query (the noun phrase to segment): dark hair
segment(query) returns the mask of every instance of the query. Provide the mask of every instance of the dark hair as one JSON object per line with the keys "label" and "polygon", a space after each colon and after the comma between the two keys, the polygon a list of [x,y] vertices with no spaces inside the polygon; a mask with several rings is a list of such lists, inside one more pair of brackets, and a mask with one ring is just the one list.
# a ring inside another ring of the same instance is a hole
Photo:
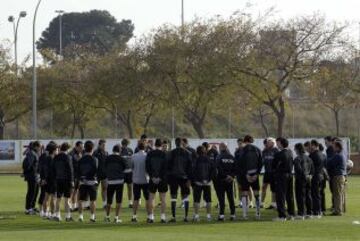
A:
{"label": "dark hair", "polygon": [[333,137],[331,136],[327,136],[323,139],[326,141],[331,142],[333,141]]}
{"label": "dark hair", "polygon": [[311,145],[317,147],[319,147],[319,142],[317,140],[313,139],[312,141],[311,139]]}
{"label": "dark hair", "polygon": [[102,139],[100,139],[98,143],[98,145],[101,145],[106,143],[106,140]]}
{"label": "dark hair", "polygon": [[162,139],[158,138],[155,140],[155,147],[160,147],[164,144],[163,143]]}
{"label": "dark hair", "polygon": [[75,144],[76,147],[80,147],[78,146],[83,145],[83,142],[81,141],[77,141]]}
{"label": "dark hair", "polygon": [[53,142],[54,143],[50,142],[46,147],[46,149],[50,155],[54,153],[56,151],[57,147],[57,145]]}
{"label": "dark hair", "polygon": [[333,137],[332,141],[335,142],[337,142],[335,141],[341,142],[341,139],[338,137]]}
{"label": "dark hair", "polygon": [[324,147],[323,144],[319,143],[319,149],[322,153],[324,151]]}
{"label": "dark hair", "polygon": [[89,153],[93,151],[94,145],[95,144],[91,141],[86,141],[84,145],[84,148],[85,152]]}
{"label": "dark hair", "polygon": [[175,139],[175,143],[176,147],[180,147],[182,144],[183,140],[182,139],[178,137],[178,138]]}
{"label": "dark hair", "polygon": [[122,138],[121,145],[123,146],[127,146],[131,143],[130,142],[128,139],[124,138],[123,140]]}
{"label": "dark hair", "polygon": [[334,142],[334,147],[339,149],[341,153],[342,149],[343,151],[343,146],[341,142],[337,141]]}
{"label": "dark hair", "polygon": [[296,151],[301,154],[304,154],[305,152],[305,148],[303,144],[301,143],[297,143],[297,145],[296,143],[294,147],[295,151]]}
{"label": "dark hair", "polygon": [[63,142],[65,143],[62,143],[60,147],[60,151],[66,152],[70,147],[70,144],[67,142]]}
{"label": "dark hair", "polygon": [[263,140],[263,144],[266,145],[268,140],[267,138]]}
{"label": "dark hair", "polygon": [[309,147],[310,145],[310,141],[306,141],[304,144],[305,147]]}
{"label": "dark hair", "polygon": [[201,145],[199,146],[198,146],[196,151],[198,155],[198,156],[202,156],[206,155],[206,150],[205,146]]}
{"label": "dark hair", "polygon": [[183,138],[182,140],[185,145],[189,144],[188,143],[188,139],[187,138]]}
{"label": "dark hair", "polygon": [[145,150],[145,146],[144,142],[140,141],[139,141],[138,145],[138,149],[141,150]]}
{"label": "dark hair", "polygon": [[281,142],[279,143],[281,144],[283,148],[287,148],[289,146],[289,142],[286,138],[280,137],[279,136],[276,140],[277,142]]}
{"label": "dark hair", "polygon": [[114,145],[112,151],[115,153],[120,153],[120,149],[121,149],[119,144],[115,144],[117,145]]}
{"label": "dark hair", "polygon": [[31,142],[29,145],[30,148],[33,149],[41,147],[41,143],[38,141],[33,141],[35,142]]}
{"label": "dark hair", "polygon": [[238,138],[237,141],[237,143],[242,142],[244,142],[244,139],[242,138]]}
{"label": "dark hair", "polygon": [[207,149],[211,146],[210,145],[208,142],[203,142],[202,145],[203,146]]}
{"label": "dark hair", "polygon": [[244,142],[249,143],[253,143],[254,142],[254,138],[250,135],[246,135],[244,138]]}
{"label": "dark hair", "polygon": [[141,140],[146,139],[147,139],[147,135],[146,134],[142,134],[140,138]]}

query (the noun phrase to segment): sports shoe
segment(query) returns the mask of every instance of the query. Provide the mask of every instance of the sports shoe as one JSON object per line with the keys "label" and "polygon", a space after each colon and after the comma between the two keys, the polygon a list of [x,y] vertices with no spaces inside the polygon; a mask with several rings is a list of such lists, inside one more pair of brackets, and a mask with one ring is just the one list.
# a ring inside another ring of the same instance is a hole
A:
{"label": "sports shoe", "polygon": [[225,219],[226,218],[222,217],[219,216],[217,220],[217,221],[222,222],[226,221],[225,220]]}
{"label": "sports shoe", "polygon": [[200,222],[200,220],[199,216],[194,216],[192,221],[195,222]]}
{"label": "sports shoe", "polygon": [[314,218],[319,219],[323,218],[322,217],[322,215],[315,215]]}
{"label": "sports shoe", "polygon": [[155,223],[154,222],[154,220],[149,218],[147,220],[148,225],[149,224]]}
{"label": "sports shoe", "polygon": [[105,217],[104,220],[105,223],[110,223],[111,222],[110,217]]}
{"label": "sports shoe", "polygon": [[75,220],[71,217],[67,218],[64,220],[67,222],[73,222]]}
{"label": "sports shoe", "polygon": [[79,218],[78,221],[82,223],[84,221],[83,218]]}
{"label": "sports shoe", "polygon": [[54,217],[53,220],[57,222],[61,222],[61,218],[59,217]]}
{"label": "sports shoe", "polygon": [[187,217],[186,217],[182,220],[186,223],[189,222],[189,221]]}
{"label": "sports shoe", "polygon": [[260,213],[259,213],[255,215],[255,219],[258,220],[262,219],[261,218],[261,217]]}
{"label": "sports shoe", "polygon": [[118,224],[122,223],[122,220],[120,219],[114,219],[114,223]]}
{"label": "sports shoe", "polygon": [[212,222],[212,217],[207,217],[207,221],[210,222]]}
{"label": "sports shoe", "polygon": [[128,208],[132,209],[134,207],[132,206],[134,205],[130,204],[129,203]]}
{"label": "sports shoe", "polygon": [[167,221],[165,219],[161,219],[160,223],[164,223],[163,224],[167,223]]}
{"label": "sports shoe", "polygon": [[95,223],[96,221],[96,219],[92,219],[91,217],[90,221],[91,223]]}
{"label": "sports shoe", "polygon": [[235,215],[231,215],[230,217],[230,221],[235,221],[236,220],[236,216]]}
{"label": "sports shoe", "polygon": [[295,220],[305,220],[305,217],[303,216],[297,216],[296,215]]}
{"label": "sports shoe", "polygon": [[275,217],[277,218],[273,218],[272,221],[277,222],[285,222],[286,220],[286,218],[285,218]]}
{"label": "sports shoe", "polygon": [[288,221],[294,221],[295,220],[294,216],[290,216],[286,218]]}
{"label": "sports shoe", "polygon": [[307,215],[306,214],[305,219],[313,219],[313,216],[311,215]]}
{"label": "sports shoe", "polygon": [[138,222],[137,218],[133,217],[131,220],[132,223],[137,223]]}

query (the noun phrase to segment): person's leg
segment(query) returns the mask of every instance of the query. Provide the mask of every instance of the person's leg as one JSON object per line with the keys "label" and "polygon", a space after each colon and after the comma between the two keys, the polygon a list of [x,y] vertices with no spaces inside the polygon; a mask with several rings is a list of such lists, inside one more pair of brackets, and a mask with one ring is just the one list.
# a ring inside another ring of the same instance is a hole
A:
{"label": "person's leg", "polygon": [[59,222],[61,219],[60,208],[61,198],[61,194],[57,194],[57,197],[55,203],[55,217]]}
{"label": "person's leg", "polygon": [[321,203],[320,201],[321,205],[321,209],[320,209],[323,214],[326,212],[326,198],[325,193],[326,185],[326,181],[324,178],[322,181],[321,179],[320,187],[320,191]]}
{"label": "person's leg", "polygon": [[277,177],[276,184],[276,200],[278,215],[279,218],[286,218],[285,207],[285,196],[287,185],[284,181],[284,177],[280,175],[280,176]]}
{"label": "person's leg", "polygon": [[170,190],[171,202],[171,208],[172,218],[174,218],[170,221],[175,221],[176,215],[176,205],[177,199],[178,187],[178,183],[177,183],[175,178],[171,178],[169,181]]}
{"label": "person's leg", "polygon": [[35,182],[34,185],[35,185],[34,188],[35,186],[34,191],[34,195],[32,200],[31,201],[31,208],[34,210],[36,210],[36,202],[39,192],[39,184]]}
{"label": "person's leg", "polygon": [[91,222],[95,222],[96,216],[96,208],[97,190],[97,186],[93,185],[94,186],[87,186],[90,200],[90,214],[91,212],[90,220]]}
{"label": "person's leg", "polygon": [[194,214],[193,221],[199,221],[199,213],[201,197],[202,191],[202,187],[195,184],[193,186],[193,192],[194,210]]}
{"label": "person's leg", "polygon": [[48,206],[49,198],[49,194],[45,192],[44,198],[42,203],[43,217],[47,217],[48,215]]}
{"label": "person's leg", "polygon": [[243,219],[247,219],[248,214],[248,210],[249,206],[248,204],[249,188],[249,184],[247,180],[246,181],[246,177],[242,177],[241,180],[242,193],[241,196]]}
{"label": "person's leg", "polygon": [[207,220],[210,221],[211,219],[211,201],[212,203],[211,194],[211,186],[204,186],[203,188],[203,192],[205,203],[206,201],[206,206]]}
{"label": "person's leg", "polygon": [[311,181],[309,178],[307,181],[306,179],[305,190],[305,198],[306,202],[305,200],[306,206],[306,215],[310,217],[312,214],[312,205],[311,188]]}
{"label": "person's leg", "polygon": [[264,204],[266,198],[266,194],[267,190],[269,184],[267,183],[263,183],[262,187],[261,196],[261,203]]}
{"label": "person's leg", "polygon": [[235,217],[235,204],[234,197],[233,182],[229,183],[226,183],[226,187],[225,191],[227,196],[228,201],[230,210],[231,219],[234,219]]}
{"label": "person's leg", "polygon": [[149,185],[147,184],[143,184],[141,188],[143,193],[143,196],[145,200],[145,208],[147,213],[148,219],[148,221],[152,223],[154,219],[154,214],[152,213],[151,206],[152,206],[149,200],[149,194],[150,196],[149,189]]}
{"label": "person's leg", "polygon": [[25,208],[26,212],[29,212],[31,209],[31,202],[33,198],[35,190],[35,182],[33,181],[29,181],[28,179],[27,184],[27,190],[26,197]]}
{"label": "person's leg", "polygon": [[222,221],[224,220],[225,204],[225,194],[224,183],[220,181],[218,181],[217,186],[217,196],[219,204],[219,220]]}
{"label": "person's leg", "polygon": [[40,192],[39,199],[38,197],[38,202],[40,210],[40,215],[41,217],[45,216],[46,210],[43,209],[43,204],[45,196],[45,186],[39,186]]}
{"label": "person's leg", "polygon": [[288,213],[291,217],[294,217],[295,215],[294,195],[293,184],[293,177],[290,175],[291,176],[287,177],[287,181],[286,196],[287,209]]}
{"label": "person's leg", "polygon": [[53,218],[55,214],[55,201],[56,199],[54,194],[51,194],[49,198],[50,202],[50,209],[49,218]]}
{"label": "person's leg", "polygon": [[106,213],[105,220],[107,222],[111,221],[110,220],[110,216],[111,206],[113,201],[113,197],[115,192],[115,186],[117,185],[108,185],[107,190],[107,204],[105,210],[105,215]]}
{"label": "person's leg", "polygon": [[337,177],[333,177],[333,187],[334,205],[334,210],[333,214],[336,215],[342,215],[343,211],[343,194],[344,190],[345,178],[342,176],[335,176]]}
{"label": "person's leg", "polygon": [[303,204],[302,202],[303,198],[302,193],[301,180],[300,178],[296,178],[295,181],[295,197],[297,208],[297,214],[298,216],[302,216],[304,215]]}
{"label": "person's leg", "polygon": [[103,203],[103,207],[105,208],[107,204],[107,200],[106,202],[107,196],[107,185],[106,180],[102,180],[101,183],[101,194]]}
{"label": "person's leg", "polygon": [[157,193],[153,192],[153,189],[149,194],[149,202],[148,200],[149,206],[149,212],[151,216],[154,216],[154,205],[156,194]]}
{"label": "person's leg", "polygon": [[[184,206],[184,221],[186,222],[188,218],[189,207],[190,205],[189,203],[190,187],[187,186],[187,180],[182,180],[178,182],[180,183],[181,194],[182,199]],[[200,203],[200,200],[199,201]]]}
{"label": "person's leg", "polygon": [[116,191],[116,205],[115,216],[115,220],[114,218],[115,223],[117,223],[121,222],[120,216],[121,208],[122,204],[123,194],[124,185],[122,184],[118,185],[117,184]]}
{"label": "person's leg", "polygon": [[133,211],[132,222],[137,222],[137,213],[139,204],[139,200],[141,197],[141,188],[139,184],[135,184],[134,182],[133,187]]}
{"label": "person's leg", "polygon": [[69,203],[70,197],[69,195],[69,197],[65,197],[64,200],[64,207],[66,215],[66,220],[68,221],[72,221],[71,215],[71,211]]}
{"label": "person's leg", "polygon": [[317,216],[320,216],[321,212],[321,207],[320,190],[320,186],[319,178],[315,176],[316,177],[313,177],[311,186],[312,190],[311,189],[312,194],[313,206],[313,214]]}

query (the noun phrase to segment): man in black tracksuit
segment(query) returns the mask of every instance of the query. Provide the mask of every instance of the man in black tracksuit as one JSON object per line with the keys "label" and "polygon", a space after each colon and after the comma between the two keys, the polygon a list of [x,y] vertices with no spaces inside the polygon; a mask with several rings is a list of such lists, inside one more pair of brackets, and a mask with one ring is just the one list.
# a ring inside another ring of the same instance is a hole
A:
{"label": "man in black tracksuit", "polygon": [[66,215],[66,221],[73,221],[69,204],[69,199],[71,196],[72,190],[74,186],[74,174],[71,156],[67,154],[70,147],[69,143],[63,143],[60,147],[60,152],[54,159],[54,172],[56,180],[57,196],[55,208],[56,216],[54,219],[57,221],[61,221],[60,210],[60,203],[63,196],[64,198],[64,203]]}
{"label": "man in black tracksuit", "polygon": [[132,196],[133,190],[132,171],[132,157],[134,153],[132,149],[129,147],[127,146],[131,143],[130,142],[129,140],[124,138],[121,142],[121,147],[120,154],[127,162],[126,168],[124,171],[124,182],[126,183],[127,187],[127,191],[129,206],[129,208],[133,208],[133,200]]}
{"label": "man in black tracksuit", "polygon": [[[330,172],[329,169],[328,164],[330,161],[335,155],[336,154],[333,145],[333,139],[335,139],[331,136],[328,136],[324,138],[325,142],[326,150],[326,162],[325,166],[328,174]],[[329,175],[328,182],[331,194],[333,193],[333,189],[331,183],[331,175]],[[332,200],[331,205],[332,203],[331,209],[333,208],[334,204],[333,197]]]}
{"label": "man in black tracksuit", "polygon": [[96,201],[97,197],[97,190],[98,182],[97,178],[98,172],[98,159],[93,156],[94,143],[90,141],[86,141],[84,145],[84,149],[85,153],[79,161],[78,179],[80,183],[79,184],[79,221],[83,223],[83,204],[86,200],[90,199],[90,211],[91,213],[90,222],[95,222]]}
{"label": "man in black tracksuit", "polygon": [[183,138],[184,148],[190,152],[191,153],[191,157],[193,161],[195,161],[197,157],[197,153],[196,150],[189,145],[188,140],[187,138]]}
{"label": "man in black tracksuit", "polygon": [[120,223],[122,222],[119,216],[121,208],[123,194],[124,176],[124,171],[126,168],[127,160],[120,155],[120,151],[121,147],[118,145],[113,146],[113,154],[109,155],[106,159],[105,164],[105,171],[107,183],[108,184],[107,189],[107,200],[106,213],[105,222],[110,222],[110,214],[111,206],[113,201],[114,193],[116,197],[116,207],[114,223]]}
{"label": "man in black tracksuit", "polygon": [[216,175],[216,163],[210,159],[207,155],[208,153],[204,145],[197,147],[197,160],[193,161],[193,165],[192,174],[193,172],[192,181],[193,190],[194,208],[194,216],[193,221],[196,222],[200,221],[199,215],[200,203],[202,194],[205,201],[206,202],[207,220],[211,222],[211,182]]}
{"label": "man in black tracksuit", "polygon": [[[310,157],[307,156],[303,143],[297,143],[294,148],[297,156],[294,160],[295,180],[295,192],[297,207],[297,218],[302,220],[305,218],[305,214],[308,217],[312,215],[312,208],[311,185],[311,179],[314,171],[313,167],[313,163]],[[306,208],[306,214],[305,211],[305,206]]]}
{"label": "man in black tracksuit", "polygon": [[43,181],[44,174],[44,170],[46,163],[48,155],[48,151],[47,148],[45,148],[39,158],[39,162],[38,166],[40,178],[40,184],[39,186],[40,190],[40,194],[38,199],[38,203],[40,207],[40,217],[44,217],[46,211],[44,210],[43,209],[43,202],[45,198],[45,185]]}
{"label": "man in black tracksuit", "polygon": [[78,209],[78,198],[79,180],[77,179],[78,173],[78,162],[80,159],[82,157],[84,148],[83,147],[83,142],[81,141],[77,141],[75,144],[75,146],[71,152],[70,153],[70,154],[72,161],[74,172],[74,188],[71,197],[71,202],[70,207],[72,211],[77,211]]}
{"label": "man in black tracksuit", "polygon": [[106,198],[107,196],[106,187],[106,183],[105,178],[106,180],[105,169],[105,162],[108,155],[108,153],[105,149],[106,142],[104,139],[100,139],[98,144],[98,148],[94,151],[93,155],[98,161],[98,180],[101,185],[101,195],[103,203],[103,207],[105,208],[107,204]]}
{"label": "man in black tracksuit", "polygon": [[190,182],[192,167],[192,160],[190,152],[184,148],[182,138],[176,138],[175,142],[176,148],[170,152],[170,156],[168,162],[168,182],[170,187],[171,203],[172,218],[169,222],[176,222],[176,205],[178,189],[180,186],[181,194],[185,209],[185,213],[184,222],[188,222],[189,201],[190,189]]}
{"label": "man in black tracksuit", "polygon": [[260,219],[260,208],[259,189],[260,191],[259,177],[262,167],[262,157],[261,150],[253,144],[254,140],[252,136],[248,135],[244,137],[244,143],[245,145],[242,151],[242,153],[237,162],[237,173],[239,177],[242,194],[242,200],[243,218],[247,220],[248,206],[247,201],[248,199],[250,188],[251,187],[254,193],[256,204],[256,218]]}
{"label": "man in black tracksuit", "polygon": [[37,195],[38,195],[40,179],[38,164],[39,162],[39,157],[41,149],[41,144],[37,140],[29,145],[29,149],[23,161],[23,173],[24,179],[27,183],[27,190],[25,208],[25,214],[30,215],[35,215],[37,211],[35,207]]}
{"label": "man in black tracksuit", "polygon": [[313,213],[316,217],[321,218],[322,214],[321,205],[322,194],[325,193],[323,192],[321,183],[323,182],[324,178],[324,166],[326,161],[326,157],[319,149],[319,144],[316,140],[312,140],[311,143],[311,152],[309,156],[312,159],[314,167],[314,174],[312,178],[311,187],[312,191]]}
{"label": "man in black tracksuit", "polygon": [[285,221],[286,219],[285,200],[287,205],[287,212],[292,220],[295,214],[294,205],[293,180],[292,172],[293,168],[293,156],[292,152],[288,147],[289,143],[287,139],[281,137],[276,139],[277,145],[280,151],[274,155],[273,168],[275,178],[276,192],[276,199],[278,215],[278,218],[275,218],[274,221]]}
{"label": "man in black tracksuit", "polygon": [[225,209],[225,194],[226,194],[230,208],[230,220],[235,220],[235,208],[234,197],[233,184],[236,173],[236,165],[235,160],[233,155],[231,155],[225,143],[221,143],[219,147],[220,149],[220,153],[217,157],[216,165],[217,169],[216,188],[217,195],[219,203],[219,209],[220,207],[218,221],[224,221],[225,219],[224,215]]}
{"label": "man in black tracksuit", "polygon": [[157,190],[160,194],[161,208],[161,223],[166,223],[166,218],[165,214],[166,210],[166,193],[168,189],[166,177],[167,173],[167,154],[162,150],[163,144],[162,139],[155,139],[155,149],[151,151],[147,154],[146,161],[146,171],[150,177],[149,186],[149,193],[150,215],[149,222],[154,222],[154,201]]}

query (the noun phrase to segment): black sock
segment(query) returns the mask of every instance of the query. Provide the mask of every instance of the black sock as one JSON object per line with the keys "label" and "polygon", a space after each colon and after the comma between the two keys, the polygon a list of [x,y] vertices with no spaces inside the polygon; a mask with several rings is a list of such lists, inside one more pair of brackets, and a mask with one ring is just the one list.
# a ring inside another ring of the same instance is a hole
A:
{"label": "black sock", "polygon": [[189,201],[184,201],[185,215],[186,219],[188,217],[189,205]]}
{"label": "black sock", "polygon": [[176,214],[175,215],[176,211],[176,201],[171,201],[171,210],[173,218],[175,218]]}

